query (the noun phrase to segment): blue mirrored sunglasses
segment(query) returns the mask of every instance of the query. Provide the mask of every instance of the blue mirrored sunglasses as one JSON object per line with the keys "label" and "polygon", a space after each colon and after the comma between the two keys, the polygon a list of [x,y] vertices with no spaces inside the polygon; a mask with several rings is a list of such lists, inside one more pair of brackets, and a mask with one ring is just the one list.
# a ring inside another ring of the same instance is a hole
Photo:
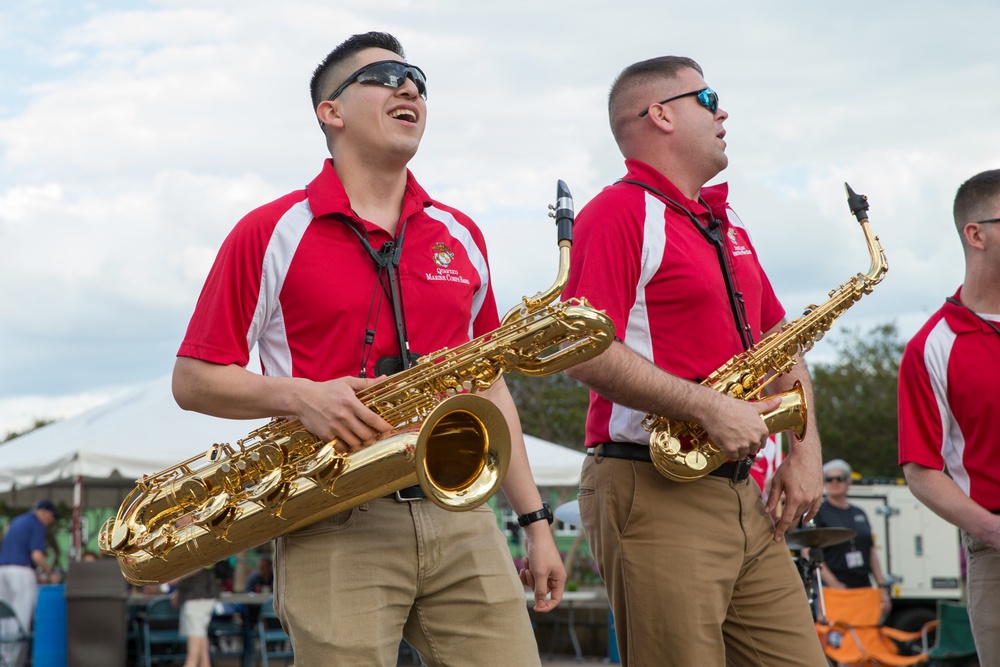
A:
{"label": "blue mirrored sunglasses", "polygon": [[[717,93],[710,88],[705,88],[700,90],[688,92],[668,98],[657,103],[662,105],[675,100],[691,96],[695,96],[701,105],[713,113],[717,112],[719,99]],[[639,117],[643,117],[648,114],[649,108],[648,107],[639,113]]]}
{"label": "blue mirrored sunglasses", "polygon": [[355,82],[365,85],[380,85],[396,89],[403,86],[407,77],[411,78],[416,86],[421,97],[426,100],[426,77],[419,67],[395,60],[385,60],[368,64],[351,74],[326,100],[331,101],[336,99],[348,86]]}

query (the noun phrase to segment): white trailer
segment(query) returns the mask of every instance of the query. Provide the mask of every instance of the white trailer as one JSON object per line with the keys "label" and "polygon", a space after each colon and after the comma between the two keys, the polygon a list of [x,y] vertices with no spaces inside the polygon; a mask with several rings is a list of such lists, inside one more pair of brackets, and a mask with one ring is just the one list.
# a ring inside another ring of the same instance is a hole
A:
{"label": "white trailer", "polygon": [[936,618],[938,600],[962,600],[964,595],[959,530],[918,501],[903,480],[885,479],[862,479],[854,481],[848,494],[848,502],[861,508],[867,513],[873,532],[877,552],[883,571],[891,576],[893,607],[888,624],[904,630],[919,630],[923,623]]}

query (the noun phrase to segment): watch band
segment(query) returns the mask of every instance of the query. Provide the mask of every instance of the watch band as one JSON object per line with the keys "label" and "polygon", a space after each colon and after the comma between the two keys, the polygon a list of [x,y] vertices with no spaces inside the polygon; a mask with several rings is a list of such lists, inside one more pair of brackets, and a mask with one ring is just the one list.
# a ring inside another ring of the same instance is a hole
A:
{"label": "watch band", "polygon": [[542,520],[547,520],[549,524],[553,524],[553,515],[548,503],[542,503],[542,509],[521,515],[518,516],[518,523],[521,527],[525,527],[535,522]]}

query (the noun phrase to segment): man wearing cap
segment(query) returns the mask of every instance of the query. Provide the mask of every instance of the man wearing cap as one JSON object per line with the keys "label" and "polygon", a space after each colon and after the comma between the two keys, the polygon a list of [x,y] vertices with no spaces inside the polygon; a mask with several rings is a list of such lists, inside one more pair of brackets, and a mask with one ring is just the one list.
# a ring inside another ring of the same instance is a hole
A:
{"label": "man wearing cap", "polygon": [[882,590],[881,606],[883,614],[888,612],[891,604],[887,580],[882,571],[869,521],[863,509],[848,503],[847,495],[852,483],[852,468],[844,459],[833,459],[823,466],[825,497],[819,511],[813,521],[817,527],[845,528],[854,531],[855,535],[850,541],[823,548],[824,559],[821,569],[821,577],[824,586],[832,588],[863,588],[878,585]]}
{"label": "man wearing cap", "polygon": [[[37,502],[32,510],[13,519],[10,524],[0,549],[0,599],[12,607],[24,629],[30,629],[37,601],[38,583],[58,583],[59,576],[48,562],[46,556],[46,530],[59,517],[52,500],[44,499]],[[3,646],[4,664],[24,665],[27,658],[27,646],[9,644]],[[4,634],[10,633],[13,629],[5,627]],[[2,623],[13,625],[13,621],[8,619]],[[36,567],[43,572],[40,576],[36,575]]]}

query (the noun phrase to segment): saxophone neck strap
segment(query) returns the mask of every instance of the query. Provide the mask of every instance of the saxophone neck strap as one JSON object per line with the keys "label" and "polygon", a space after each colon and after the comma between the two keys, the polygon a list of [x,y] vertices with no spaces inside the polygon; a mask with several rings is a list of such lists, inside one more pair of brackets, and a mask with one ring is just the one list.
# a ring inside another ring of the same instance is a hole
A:
{"label": "saxophone neck strap", "polygon": [[[390,356],[380,359],[376,365],[376,375],[389,375],[412,366],[417,356],[410,353],[400,281],[399,267],[405,234],[406,220],[403,221],[394,240],[385,242],[379,250],[375,250],[369,241],[367,230],[362,231],[345,215],[341,220],[358,238],[362,246],[371,259],[377,273],[378,289],[386,289],[382,279],[383,271],[388,277],[388,292],[392,305],[400,354],[398,361]],[[374,341],[375,326],[366,327],[365,343],[361,366],[360,377],[366,377],[366,366],[369,353]]]}
{"label": "saxophone neck strap", "polygon": [[989,320],[981,316],[965,304],[952,297],[947,297],[946,301],[954,305],[964,308],[974,315],[977,318],[986,324],[995,332],[1000,336],[1000,327],[999,327]]}
{"label": "saxophone neck strap", "polygon": [[725,246],[721,220],[717,219],[705,201],[701,201],[711,216],[710,224],[705,225],[686,207],[655,188],[640,181],[629,179],[620,179],[616,182],[631,184],[643,188],[688,217],[691,222],[707,242],[714,247],[727,291],[735,324],[745,351],[754,346],[754,337],[747,318],[743,296],[736,282],[735,274],[730,264],[730,259]]}

